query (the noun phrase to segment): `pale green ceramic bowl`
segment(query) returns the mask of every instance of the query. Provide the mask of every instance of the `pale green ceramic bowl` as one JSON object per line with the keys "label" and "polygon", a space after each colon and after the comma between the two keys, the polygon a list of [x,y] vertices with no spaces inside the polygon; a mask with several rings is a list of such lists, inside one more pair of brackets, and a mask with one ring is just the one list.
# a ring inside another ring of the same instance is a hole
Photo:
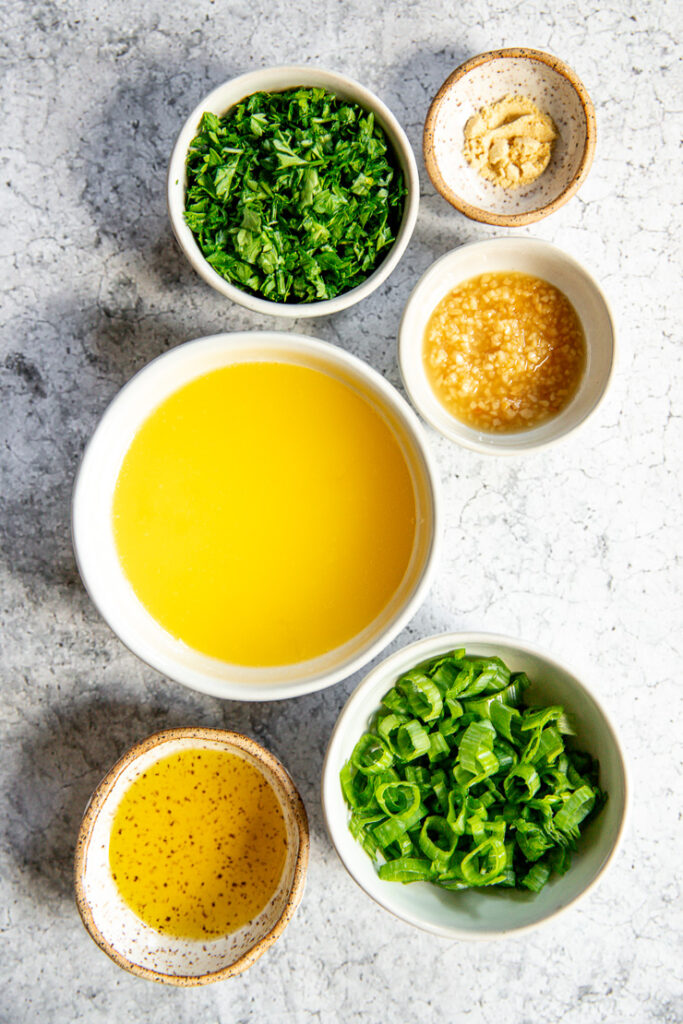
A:
{"label": "pale green ceramic bowl", "polygon": [[[323,812],[328,833],[348,873],[373,900],[397,917],[417,927],[451,939],[493,939],[532,929],[556,917],[586,895],[604,874],[615,857],[624,832],[628,801],[627,771],[618,735],[602,703],[570,670],[533,646],[507,637],[477,633],[449,633],[426,638],[396,652],[371,671],[352,694],[341,713],[331,737],[323,769],[322,790]],[[600,760],[600,786],[609,794],[607,803],[582,836],[568,873],[561,877],[554,877],[538,895],[506,890],[448,892],[423,881],[406,885],[379,880],[372,861],[348,830],[349,812],[340,790],[339,773],[379,705],[381,699],[401,674],[421,661],[461,646],[469,653],[486,656],[499,655],[513,671],[525,671],[533,683],[525,695],[532,704],[562,704],[576,725],[577,745]]]}

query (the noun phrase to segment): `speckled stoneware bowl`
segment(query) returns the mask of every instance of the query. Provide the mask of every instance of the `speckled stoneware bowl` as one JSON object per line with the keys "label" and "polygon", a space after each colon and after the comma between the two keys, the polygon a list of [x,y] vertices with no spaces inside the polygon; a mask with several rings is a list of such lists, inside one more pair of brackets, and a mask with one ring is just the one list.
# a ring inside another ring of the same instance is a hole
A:
{"label": "speckled stoneware bowl", "polygon": [[[291,919],[303,895],[309,848],[309,835],[306,811],[300,796],[286,770],[274,756],[248,737],[229,731],[198,728],[184,728],[160,732],[133,746],[113,767],[94,792],[80,827],[75,856],[75,887],[77,904],[84,924],[94,941],[117,965],[140,977],[175,986],[198,986],[234,976],[249,968],[280,936]],[[277,891],[256,919],[233,933],[211,941],[177,939],[163,935],[142,922],[121,899],[109,869],[109,838],[114,816],[120,800],[133,781],[158,760],[181,749],[222,749],[242,757],[259,769],[275,791],[283,812],[288,838],[288,854]]]}
{"label": "speckled stoneware bowl", "polygon": [[[571,68],[551,55],[527,48],[512,48],[483,53],[470,59],[455,70],[440,88],[428,112],[424,132],[424,160],[434,187],[456,208],[473,220],[504,226],[520,226],[537,221],[554,212],[574,195],[588,174],[595,150],[596,130],[594,108],[586,89]],[[468,163],[463,153],[464,129],[467,121],[484,106],[495,102],[510,94],[521,94],[533,100],[542,112],[551,116],[559,132],[548,167],[533,183],[513,190],[506,190],[483,179]]]}

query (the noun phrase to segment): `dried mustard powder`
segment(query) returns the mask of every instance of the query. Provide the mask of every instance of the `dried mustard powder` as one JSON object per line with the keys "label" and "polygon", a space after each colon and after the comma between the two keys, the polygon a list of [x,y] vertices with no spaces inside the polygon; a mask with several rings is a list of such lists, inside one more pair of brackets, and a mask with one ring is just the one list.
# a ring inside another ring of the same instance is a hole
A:
{"label": "dried mustard powder", "polygon": [[550,116],[541,112],[532,100],[522,95],[507,95],[500,100],[484,107],[466,122],[464,131],[465,143],[463,152],[470,165],[485,179],[504,188],[513,189],[531,183],[541,175],[549,163],[554,142],[558,137],[558,131]]}

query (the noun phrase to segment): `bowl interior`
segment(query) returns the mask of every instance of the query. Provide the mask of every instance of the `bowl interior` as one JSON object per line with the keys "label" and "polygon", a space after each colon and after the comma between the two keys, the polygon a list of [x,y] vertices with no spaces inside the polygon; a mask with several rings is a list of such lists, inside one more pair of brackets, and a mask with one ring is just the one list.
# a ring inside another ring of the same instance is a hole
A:
{"label": "bowl interior", "polygon": [[[472,68],[455,81],[445,92],[438,106],[433,127],[433,155],[444,183],[458,198],[477,210],[502,216],[514,216],[538,210],[556,200],[577,176],[586,146],[588,125],[581,99],[574,86],[561,71],[539,59],[519,56],[493,58]],[[467,120],[484,106],[495,102],[509,94],[521,94],[533,100],[542,112],[551,115],[559,132],[548,167],[535,182],[514,190],[506,190],[482,179],[463,156],[464,130]]]}
{"label": "bowl interior", "polygon": [[[377,97],[354,80],[322,69],[292,66],[283,66],[256,71],[235,78],[214,89],[193,111],[179,133],[170,160],[167,184],[167,201],[173,232],[193,267],[207,283],[234,301],[258,312],[289,317],[306,317],[324,315],[344,309],[365,297],[381,284],[395,266],[408,243],[416,221],[419,198],[419,182],[415,158],[407,138],[392,113]],[[343,99],[357,103],[365,109],[373,111],[376,120],[386,133],[404,177],[407,191],[402,219],[394,242],[379,266],[361,285],[332,299],[300,304],[285,304],[262,299],[241,290],[217,273],[205,259],[191,231],[184,220],[185,196],[187,185],[186,159],[189,146],[198,130],[202,115],[206,111],[221,116],[242,99],[258,91],[282,91],[298,86],[321,87]]]}
{"label": "bowl interior", "polygon": [[[614,331],[610,311],[604,296],[593,278],[573,259],[552,245],[535,239],[510,237],[466,245],[450,252],[433,264],[417,284],[406,305],[400,329],[400,362],[403,379],[412,400],[423,416],[438,430],[451,439],[482,452],[517,454],[537,448],[556,440],[583,422],[599,403],[611,376],[614,354]],[[557,416],[530,430],[510,433],[495,433],[477,430],[459,421],[446,410],[433,391],[424,368],[423,355],[424,335],[429,318],[438,302],[459,283],[479,274],[508,270],[526,273],[546,280],[562,291],[574,306],[585,332],[587,351],[587,363],[579,388],[571,401]]]}
{"label": "bowl interior", "polygon": [[[346,676],[370,658],[402,627],[425,591],[429,568],[434,564],[436,532],[435,478],[420,427],[407,404],[381,376],[334,346],[302,336],[264,332],[214,336],[183,345],[153,361],[122,390],[103,417],[86,451],[74,493],[73,520],[74,545],[81,575],[96,606],[124,643],[146,662],[173,679],[212,695],[236,699],[277,699],[315,690]],[[260,360],[296,363],[330,373],[361,394],[388,423],[402,450],[413,481],[416,506],[416,528],[410,560],[401,584],[375,620],[345,644],[316,658],[290,665],[261,668],[232,665],[195,651],[170,635],[152,617],[138,599],[122,569],[115,546],[111,511],[114,489],[123,458],[142,423],[163,400],[187,382],[214,369],[237,362],[251,362]]]}
{"label": "bowl interior", "polygon": [[[97,943],[123,967],[162,976],[155,980],[193,979],[212,980],[210,976],[234,966],[236,973],[250,964],[249,954],[254,951],[253,959],[266,949],[254,950],[280,922],[290,903],[292,913],[301,898],[307,855],[307,830],[303,806],[284,770],[269,754],[265,760],[259,754],[257,745],[243,737],[211,730],[176,730],[145,742],[122,759],[102,783],[85,815],[78,846],[77,888],[80,908],[86,925]],[[109,839],[114,816],[122,796],[137,777],[158,760],[180,750],[189,748],[223,749],[244,758],[261,771],[274,790],[283,812],[288,838],[287,858],[277,890],[258,917],[234,933],[209,941],[179,939],[161,934],[140,920],[123,901],[112,878],[109,866]],[[249,962],[237,965],[246,956]]]}
{"label": "bowl interior", "polygon": [[[626,806],[626,776],[618,740],[601,707],[570,672],[531,649],[521,647],[506,638],[484,637],[480,634],[455,634],[428,638],[398,652],[372,671],[351,696],[338,721],[327,753],[323,778],[323,802],[327,828],[344,865],[359,885],[376,901],[399,918],[430,931],[449,937],[493,937],[539,924],[576,900],[601,874],[616,847],[622,829]],[[513,671],[525,671],[534,684],[526,693],[528,703],[560,703],[570,712],[576,725],[578,746],[600,759],[600,784],[610,795],[605,807],[584,833],[567,875],[553,878],[537,896],[520,892],[468,891],[452,894],[427,883],[398,884],[380,880],[369,857],[351,835],[347,826],[349,815],[339,784],[339,773],[382,698],[400,674],[424,659],[463,645],[471,653],[485,656],[500,655]]]}

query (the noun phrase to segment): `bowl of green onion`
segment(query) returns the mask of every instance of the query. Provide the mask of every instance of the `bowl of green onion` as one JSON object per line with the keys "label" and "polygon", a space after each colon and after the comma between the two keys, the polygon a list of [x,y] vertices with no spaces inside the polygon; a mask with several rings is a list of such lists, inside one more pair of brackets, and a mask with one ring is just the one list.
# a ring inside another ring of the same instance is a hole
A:
{"label": "bowl of green onion", "polygon": [[255,312],[292,317],[310,317],[335,313],[358,302],[379,287],[397,265],[408,244],[416,222],[419,198],[419,182],[415,157],[403,129],[386,105],[364,86],[343,75],[311,67],[284,66],[243,74],[214,89],[192,112],[180,132],[170,159],[167,181],[167,204],[175,237],[192,266],[205,281],[222,294]]}
{"label": "bowl of green onion", "polygon": [[538,927],[572,905],[595,885],[615,857],[624,832],[628,801],[627,771],[617,732],[600,701],[569,669],[534,647],[506,637],[474,633],[452,633],[423,639],[397,652],[373,669],[353,692],[338,719],[327,750],[322,779],[323,810],[328,833],[347,871],[371,898],[400,919],[428,931],[453,939],[492,939]]}

